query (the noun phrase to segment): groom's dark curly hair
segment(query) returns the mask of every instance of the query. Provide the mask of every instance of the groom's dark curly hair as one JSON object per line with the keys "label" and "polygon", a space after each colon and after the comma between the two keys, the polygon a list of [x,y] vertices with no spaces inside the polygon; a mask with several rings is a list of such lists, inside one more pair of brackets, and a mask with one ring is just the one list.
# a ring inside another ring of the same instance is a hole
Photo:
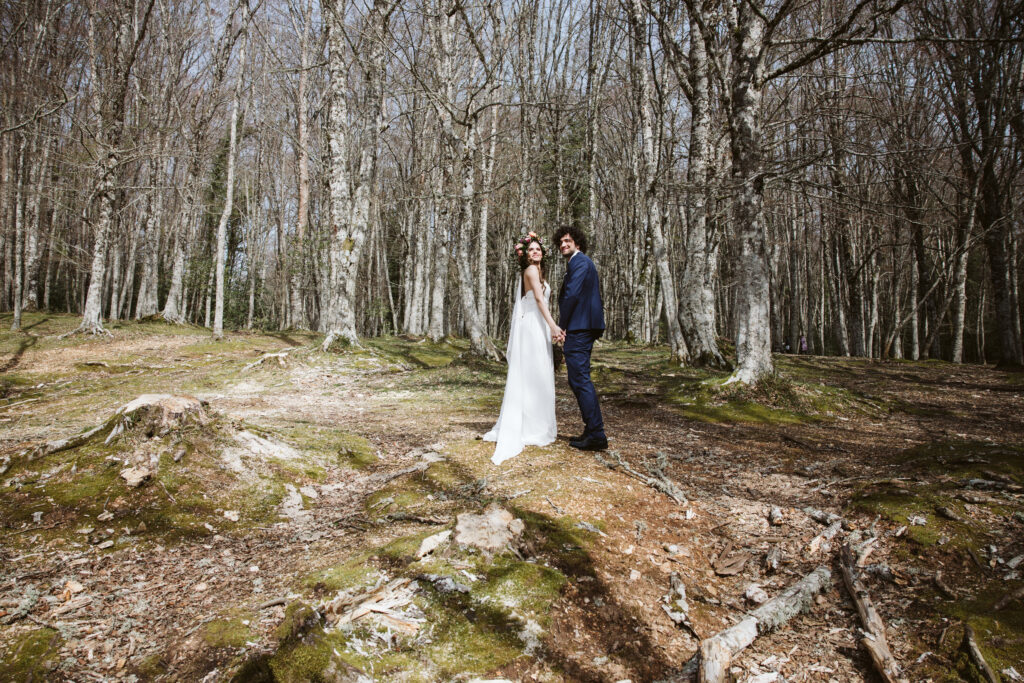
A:
{"label": "groom's dark curly hair", "polygon": [[556,229],[553,238],[553,244],[558,246],[563,236],[568,235],[573,239],[579,251],[587,253],[587,239],[585,233],[579,228],[574,225],[566,224]]}

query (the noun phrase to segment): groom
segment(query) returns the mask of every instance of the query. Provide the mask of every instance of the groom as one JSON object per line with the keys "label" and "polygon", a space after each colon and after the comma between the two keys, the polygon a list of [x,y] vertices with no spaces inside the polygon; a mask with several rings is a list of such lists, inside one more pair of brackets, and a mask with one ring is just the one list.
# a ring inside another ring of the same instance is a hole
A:
{"label": "groom", "polygon": [[586,239],[582,231],[573,226],[563,226],[555,233],[555,241],[559,246],[560,253],[567,259],[567,268],[559,293],[559,326],[562,330],[563,353],[566,364],[569,385],[576,397],[585,426],[583,434],[569,441],[572,447],[583,450],[604,450],[608,445],[596,392],[590,377],[590,359],[594,341],[602,336],[605,326],[597,271],[593,262],[585,255]]}

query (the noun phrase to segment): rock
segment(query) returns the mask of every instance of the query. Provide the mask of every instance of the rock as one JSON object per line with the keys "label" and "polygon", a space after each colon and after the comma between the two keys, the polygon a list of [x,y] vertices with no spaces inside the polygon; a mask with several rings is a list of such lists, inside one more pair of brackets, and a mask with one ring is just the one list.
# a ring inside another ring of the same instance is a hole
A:
{"label": "rock", "polygon": [[448,540],[452,533],[452,530],[446,530],[425,538],[421,543],[417,552],[416,557],[421,558],[431,553]]}
{"label": "rock", "polygon": [[201,582],[192,587],[195,592],[205,592],[208,588],[208,584],[204,582]]}
{"label": "rock", "polygon": [[96,517],[98,521],[108,521],[114,518],[114,514],[111,512],[106,510]]}
{"label": "rock", "polygon": [[107,540],[98,544],[96,547],[101,550],[104,550],[113,546],[115,541],[111,540]]}
{"label": "rock", "polygon": [[32,520],[34,524],[39,524],[41,523],[44,512],[40,511],[32,512]]}
{"label": "rock", "polygon": [[422,576],[429,580],[439,591],[447,593],[453,592],[468,593],[472,590],[470,587],[456,581],[450,577],[433,574],[426,574]]}
{"label": "rock", "polygon": [[439,453],[435,451],[431,451],[424,453],[420,459],[428,463],[442,462],[447,460],[447,458]]}
{"label": "rock", "polygon": [[238,522],[240,518],[240,512],[233,510],[226,510],[223,514],[226,519],[233,522]]}
{"label": "rock", "polygon": [[759,584],[750,584],[746,589],[744,593],[744,598],[753,604],[758,605],[768,601],[769,597]]}
{"label": "rock", "polygon": [[908,520],[912,526],[925,526],[927,523],[927,519],[922,516],[909,516]]}
{"label": "rock", "polygon": [[1006,566],[1011,569],[1015,569],[1019,566],[1024,562],[1024,555],[1017,555],[1006,562]]}
{"label": "rock", "polygon": [[783,521],[783,514],[781,509],[777,506],[772,506],[768,516],[768,520],[770,524],[774,526],[778,526],[782,525]]}
{"label": "rock", "polygon": [[140,486],[152,476],[152,472],[147,467],[132,467],[124,469],[120,472],[120,476],[126,483],[129,487],[136,488]]}
{"label": "rock", "polygon": [[522,520],[516,518],[508,511],[503,509],[496,504],[491,504],[482,515],[464,513],[457,516],[456,535],[455,539],[459,544],[472,546],[488,552],[500,551],[509,545],[511,541],[522,533],[524,526]]}
{"label": "rock", "polygon": [[140,521],[140,522],[136,530],[136,533],[141,533],[146,531],[147,529],[146,525],[144,521]]}
{"label": "rock", "polygon": [[285,483],[286,495],[280,506],[281,512],[293,522],[303,521],[309,518],[309,512],[304,509],[303,504],[303,499],[301,495],[293,484]]}
{"label": "rock", "polygon": [[311,485],[305,485],[299,488],[299,492],[304,496],[313,499],[319,499],[319,494],[316,488]]}
{"label": "rock", "polygon": [[641,578],[641,574],[637,569],[632,569],[630,572],[629,579],[627,579],[631,582],[635,581]]}

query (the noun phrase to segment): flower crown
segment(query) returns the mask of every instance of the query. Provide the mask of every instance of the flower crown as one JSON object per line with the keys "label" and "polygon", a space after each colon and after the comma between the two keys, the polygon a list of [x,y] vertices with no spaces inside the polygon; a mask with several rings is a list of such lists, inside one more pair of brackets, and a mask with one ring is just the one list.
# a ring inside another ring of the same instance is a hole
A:
{"label": "flower crown", "polygon": [[535,243],[541,248],[542,254],[546,254],[546,250],[541,241],[535,232],[531,231],[525,236],[519,239],[514,245],[514,250],[517,258],[521,260],[531,243]]}

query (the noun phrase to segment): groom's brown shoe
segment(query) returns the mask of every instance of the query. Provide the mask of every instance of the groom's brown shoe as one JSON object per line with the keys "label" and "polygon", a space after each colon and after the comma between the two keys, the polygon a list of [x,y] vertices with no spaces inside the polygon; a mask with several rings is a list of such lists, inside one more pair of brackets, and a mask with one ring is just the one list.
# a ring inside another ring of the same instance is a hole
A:
{"label": "groom's brown shoe", "polygon": [[607,438],[601,437],[588,436],[582,439],[570,441],[570,446],[582,450],[598,451],[607,449],[608,445]]}

